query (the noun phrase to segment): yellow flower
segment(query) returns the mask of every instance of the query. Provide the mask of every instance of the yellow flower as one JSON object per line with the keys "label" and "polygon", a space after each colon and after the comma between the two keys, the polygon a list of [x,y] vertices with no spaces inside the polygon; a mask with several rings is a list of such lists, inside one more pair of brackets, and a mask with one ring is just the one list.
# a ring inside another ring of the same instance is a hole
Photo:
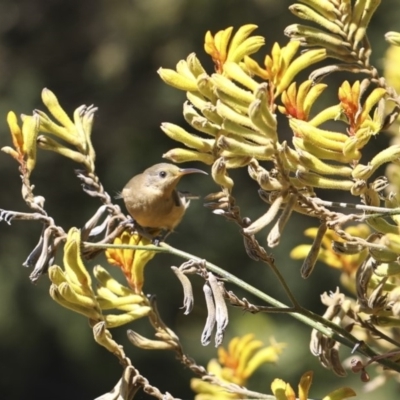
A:
{"label": "yellow flower", "polygon": [[313,81],[308,80],[300,84],[298,90],[294,81],[286,90],[282,92],[281,99],[284,106],[278,106],[279,111],[288,116],[304,121],[308,121],[311,107],[315,102],[327,85],[323,84],[319,84],[313,85]]}
{"label": "yellow flower", "polygon": [[[111,248],[106,251],[107,261],[112,265],[120,267],[126,278],[128,283],[136,293],[141,293],[144,282],[144,268],[148,262],[154,257],[155,252],[146,250],[126,249],[117,249]],[[134,245],[145,246],[151,244],[150,240],[141,236],[136,233],[132,235],[125,231],[122,235],[114,240],[114,245]]]}
{"label": "yellow flower", "polygon": [[223,73],[225,61],[230,61],[238,63],[246,56],[256,52],[265,44],[265,39],[260,36],[248,36],[258,27],[250,23],[239,28],[237,32],[233,37],[231,41],[230,38],[234,27],[228,27],[227,29],[219,31],[213,36],[209,30],[206,34],[204,46],[205,52],[211,56],[217,73]]}
{"label": "yellow flower", "polygon": [[387,49],[384,60],[384,75],[386,80],[389,85],[394,87],[398,93],[400,90],[400,75],[398,67],[400,63],[400,47],[392,45]]}
{"label": "yellow flower", "polygon": [[[272,382],[271,387],[273,394],[275,395],[277,400],[307,400],[308,398],[309,391],[312,381],[313,375],[312,371],[308,371],[302,375],[298,386],[299,390],[298,397],[296,395],[291,385],[287,383],[280,379],[276,379]],[[356,394],[352,389],[347,387],[343,387],[336,390],[330,393],[322,399],[325,400],[342,400],[350,397],[354,397]]]}
{"label": "yellow flower", "polygon": [[272,99],[281,93],[292,83],[294,78],[299,72],[313,64],[326,58],[326,49],[311,50],[304,53],[294,59],[300,45],[300,41],[290,41],[287,46],[281,48],[279,44],[275,43],[272,48],[271,55],[267,55],[264,60],[264,69],[254,60],[249,57],[245,57],[245,65],[250,72],[269,82],[270,94]]}
{"label": "yellow flower", "polygon": [[[242,386],[246,386],[248,378],[264,363],[273,363],[277,361],[285,345],[284,343],[279,343],[272,340],[271,345],[263,348],[263,344],[260,340],[255,340],[253,334],[248,334],[244,336],[233,338],[230,342],[227,350],[222,347],[218,347],[218,361],[214,359],[210,361],[207,367],[208,372],[212,373],[224,383],[233,383]],[[220,400],[227,399],[236,399],[243,396],[223,391],[225,390],[200,379],[194,378],[191,382],[192,389],[198,393],[195,400],[216,399]]]}
{"label": "yellow flower", "polygon": [[[63,269],[56,265],[49,267],[48,273],[51,281],[50,294],[53,299],[62,306],[89,318],[92,327],[101,322],[105,323],[100,330],[95,333],[95,338],[98,343],[110,349],[114,346],[110,341],[111,337],[103,329],[117,327],[149,315],[151,309],[148,300],[145,296],[136,294],[130,289],[120,284],[109,275],[107,271],[100,266],[96,266],[93,272],[98,282],[96,286],[97,296],[93,290],[91,276],[87,270],[81,257],[81,232],[76,228],[70,228],[64,248]],[[124,312],[107,314],[103,312],[112,309]]]}
{"label": "yellow flower", "polygon": [[7,116],[7,121],[11,132],[12,140],[14,147],[6,146],[1,149],[4,152],[10,155],[18,161],[21,166],[22,173],[30,174],[34,168],[36,163],[36,142],[39,130],[39,120],[37,116],[23,116],[22,128],[19,127],[17,118],[14,112],[9,112]]}
{"label": "yellow flower", "polygon": [[382,88],[374,88],[365,100],[366,101],[361,102],[361,97],[366,88],[360,81],[356,81],[351,87],[349,81],[344,81],[339,89],[338,96],[340,101],[340,105],[349,125],[348,129],[347,129],[349,136],[355,136],[359,130],[366,129],[367,127],[370,135],[378,133],[382,126],[383,121],[381,120],[376,109],[372,118],[370,115],[370,110],[386,95],[386,89]]}
{"label": "yellow flower", "polygon": [[[339,269],[347,275],[351,276],[355,273],[359,266],[366,258],[369,250],[365,249],[359,253],[353,254],[340,254],[335,252],[332,248],[332,241],[341,242],[345,242],[333,230],[327,230],[322,241],[322,245],[319,252],[318,259],[331,267]],[[346,228],[345,232],[353,236],[359,237],[364,239],[367,238],[370,233],[369,227],[365,224],[359,224],[359,225]],[[291,251],[290,256],[295,259],[301,259],[306,257],[311,249],[311,245],[299,245]],[[303,234],[314,239],[317,233],[317,228],[308,228]]]}

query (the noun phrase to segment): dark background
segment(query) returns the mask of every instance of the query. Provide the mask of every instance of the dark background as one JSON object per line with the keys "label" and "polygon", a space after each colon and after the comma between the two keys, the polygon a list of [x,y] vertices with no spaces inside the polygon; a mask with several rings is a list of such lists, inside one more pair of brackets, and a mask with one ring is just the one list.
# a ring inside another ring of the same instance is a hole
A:
{"label": "dark background", "polygon": [[[94,104],[99,107],[92,135],[97,154],[97,172],[106,190],[113,195],[124,186],[131,176],[160,161],[163,153],[176,145],[158,129],[162,121],[184,125],[182,114],[183,93],[166,86],[155,73],[160,66],[173,68],[178,61],[194,51],[211,73],[212,67],[209,57],[203,52],[203,38],[207,30],[216,31],[232,25],[236,28],[247,23],[256,23],[260,28],[254,33],[266,36],[266,46],[259,51],[258,60],[262,60],[276,40],[285,45],[287,41],[282,32],[286,26],[297,21],[287,9],[291,1],[281,0],[134,0],[105,1],[49,0],[20,1],[2,0],[0,6],[0,146],[11,144],[6,118],[8,110],[29,114],[34,108],[45,109],[39,96],[43,87],[53,90],[68,114],[82,104]],[[115,357],[94,343],[88,324],[84,318],[58,306],[48,295],[49,281],[45,275],[35,287],[28,280],[30,271],[20,266],[36,243],[41,228],[38,223],[14,222],[11,226],[0,224],[0,391],[2,399],[91,399],[111,389],[120,377],[121,369]],[[249,389],[270,393],[270,384],[276,376],[289,381],[295,388],[302,373],[310,369],[316,371],[311,398],[322,397],[337,386],[352,386],[362,393],[359,377],[350,373],[348,378],[338,380],[331,372],[323,370],[308,349],[310,329],[287,316],[250,315],[230,308],[231,320],[225,343],[234,336],[252,332],[267,345],[270,336],[289,344],[277,366],[263,366],[250,381]],[[287,301],[271,271],[247,258],[236,226],[215,215],[196,202],[192,204],[186,217],[169,241],[174,246],[209,260],[283,301]],[[201,279],[194,279],[196,305],[189,317],[182,314],[182,290],[169,267],[181,263],[176,257],[157,255],[147,267],[144,292],[157,294],[161,314],[168,325],[177,332],[189,354],[204,365],[217,354],[213,345],[203,348],[199,342],[205,318]],[[51,153],[41,152],[31,181],[36,185],[35,193],[46,197],[46,209],[66,231],[72,226],[81,226],[94,212],[100,204],[84,194],[74,174],[75,163]],[[319,313],[323,312],[319,297],[323,291],[334,290],[339,283],[339,273],[320,264],[308,282],[298,275],[301,262],[290,260],[288,254],[294,246],[306,241],[301,232],[316,221],[296,217],[290,222],[280,246],[273,250],[278,265],[302,304]],[[181,398],[193,398],[188,382],[192,375],[177,362],[172,353],[140,351],[127,342],[125,326],[112,331],[115,339],[124,345],[128,356],[150,383]],[[398,1],[385,0],[371,23],[370,36],[374,50],[373,63],[379,67],[387,45],[382,38],[386,31],[398,29],[399,12]],[[16,162],[3,153],[0,157],[0,208],[28,211],[20,195],[20,183]],[[265,206],[257,195],[257,185],[249,179],[245,170],[231,172],[236,183],[234,192],[244,215],[254,218],[264,212]],[[195,175],[183,179],[181,187],[205,195],[219,189],[209,177]],[[360,394],[362,399],[395,398],[399,387],[392,381],[382,390],[371,395]],[[343,75],[332,76],[328,82],[332,87],[323,98],[325,102],[334,103],[339,81],[357,78]],[[151,337],[152,331],[143,318],[128,327]],[[388,138],[382,135],[369,147],[374,153],[387,144]],[[341,194],[327,193],[323,198],[346,200]],[[282,125],[281,138],[291,138],[286,125]],[[122,273],[107,266],[122,281]],[[100,256],[95,262],[107,265]],[[258,236],[263,243],[266,230]],[[251,297],[237,290],[239,296]],[[342,357],[350,356],[346,348]],[[141,393],[136,398],[148,398]]]}

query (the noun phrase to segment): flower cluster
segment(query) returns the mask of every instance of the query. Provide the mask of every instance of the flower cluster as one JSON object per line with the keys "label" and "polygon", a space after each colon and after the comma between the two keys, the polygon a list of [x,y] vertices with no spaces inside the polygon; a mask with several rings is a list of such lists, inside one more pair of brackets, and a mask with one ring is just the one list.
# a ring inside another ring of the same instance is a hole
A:
{"label": "flower cluster", "polygon": [[[286,345],[272,340],[269,346],[263,348],[263,343],[259,340],[254,339],[254,334],[246,334],[248,335],[233,338],[229,343],[227,350],[222,347],[218,347],[218,359],[212,359],[209,363],[207,368],[208,372],[213,374],[222,382],[227,384],[231,383],[245,387],[249,378],[263,363],[275,363]],[[191,382],[191,386],[194,391],[198,393],[195,398],[196,400],[209,399],[237,399],[243,397],[234,393],[230,393],[222,388],[200,379],[194,378]]]}

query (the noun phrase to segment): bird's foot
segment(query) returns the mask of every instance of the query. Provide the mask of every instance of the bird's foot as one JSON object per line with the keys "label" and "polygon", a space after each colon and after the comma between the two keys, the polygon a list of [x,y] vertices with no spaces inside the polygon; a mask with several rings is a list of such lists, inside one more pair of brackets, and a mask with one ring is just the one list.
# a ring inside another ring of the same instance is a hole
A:
{"label": "bird's foot", "polygon": [[160,234],[155,237],[153,237],[152,242],[155,246],[159,246],[161,242],[165,242],[165,239],[169,236],[172,231],[168,230],[164,231],[163,230]]}

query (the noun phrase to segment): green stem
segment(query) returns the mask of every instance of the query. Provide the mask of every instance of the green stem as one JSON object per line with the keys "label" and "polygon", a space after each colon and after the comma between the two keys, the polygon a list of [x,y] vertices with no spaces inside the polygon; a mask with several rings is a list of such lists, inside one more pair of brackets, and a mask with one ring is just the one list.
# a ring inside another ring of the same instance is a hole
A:
{"label": "green stem", "polygon": [[[183,251],[170,246],[166,243],[162,243],[158,246],[150,245],[146,246],[136,245],[128,245],[100,244],[84,242],[83,246],[94,248],[105,249],[113,248],[118,249],[145,250],[173,254],[187,260],[195,260],[205,262],[206,268],[230,282],[252,294],[258,298],[275,307],[282,309],[279,311],[289,313],[290,315],[326,336],[335,340],[352,349],[358,344],[357,352],[372,358],[379,355],[362,341],[362,343],[350,333],[344,329],[321,316],[314,313],[300,306],[296,307],[290,307],[249,284],[232,274],[215,265],[189,253]],[[382,359],[377,362],[395,371],[400,372],[400,365],[388,359]]]}

